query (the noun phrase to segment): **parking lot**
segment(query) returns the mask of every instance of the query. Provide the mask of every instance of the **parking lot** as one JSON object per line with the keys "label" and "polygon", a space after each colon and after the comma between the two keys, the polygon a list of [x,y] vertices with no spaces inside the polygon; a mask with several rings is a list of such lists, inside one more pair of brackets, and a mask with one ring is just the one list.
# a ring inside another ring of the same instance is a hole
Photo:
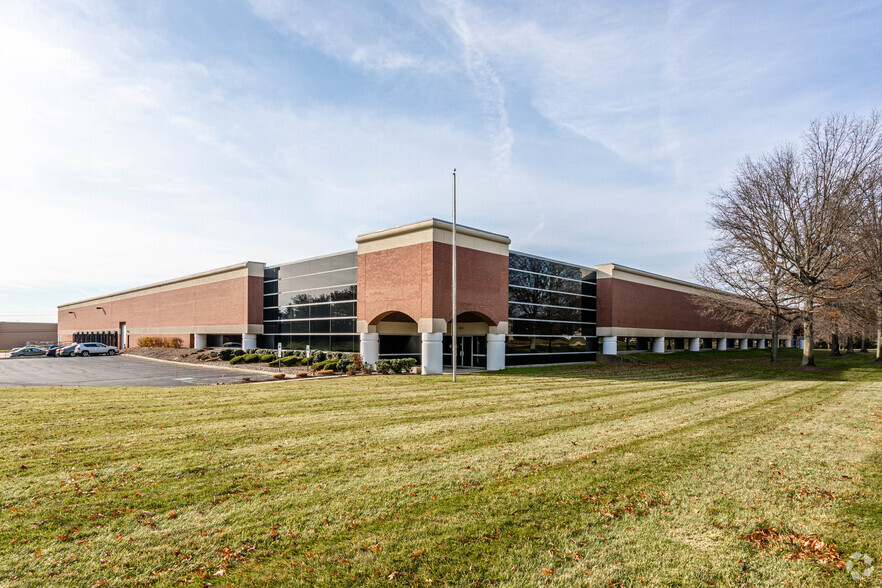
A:
{"label": "parking lot", "polygon": [[244,376],[254,381],[271,381],[271,375],[237,370],[206,367],[158,361],[130,356],[95,356],[91,357],[60,357],[0,358],[0,388],[42,386],[188,386],[241,383]]}

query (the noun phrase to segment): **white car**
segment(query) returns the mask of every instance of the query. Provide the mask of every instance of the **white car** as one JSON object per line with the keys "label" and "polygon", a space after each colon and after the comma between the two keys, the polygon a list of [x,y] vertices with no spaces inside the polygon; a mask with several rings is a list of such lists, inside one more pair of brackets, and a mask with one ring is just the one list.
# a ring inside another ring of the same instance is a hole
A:
{"label": "white car", "polygon": [[118,352],[118,348],[114,346],[108,346],[101,343],[93,342],[89,342],[87,343],[79,343],[72,354],[73,355],[87,357],[91,355],[99,355],[104,354],[113,356]]}

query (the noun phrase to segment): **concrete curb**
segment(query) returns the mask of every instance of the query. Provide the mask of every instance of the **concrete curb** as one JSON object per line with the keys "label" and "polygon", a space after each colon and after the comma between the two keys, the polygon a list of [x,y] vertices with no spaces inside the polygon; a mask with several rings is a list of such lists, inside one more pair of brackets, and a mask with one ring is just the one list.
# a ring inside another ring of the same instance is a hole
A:
{"label": "concrete curb", "polygon": [[[242,373],[263,375],[270,379],[266,381],[256,382],[247,382],[253,384],[279,383],[284,382],[321,380],[348,377],[343,375],[312,376],[302,377],[297,377],[292,374],[284,372],[273,372],[226,366],[206,365],[155,358],[123,353],[121,356],[141,359],[177,365],[190,366],[198,368],[208,368],[218,370],[224,370]],[[286,378],[282,379],[276,379],[272,376],[278,373],[286,373]],[[354,377],[356,377],[368,374],[360,374]]]}

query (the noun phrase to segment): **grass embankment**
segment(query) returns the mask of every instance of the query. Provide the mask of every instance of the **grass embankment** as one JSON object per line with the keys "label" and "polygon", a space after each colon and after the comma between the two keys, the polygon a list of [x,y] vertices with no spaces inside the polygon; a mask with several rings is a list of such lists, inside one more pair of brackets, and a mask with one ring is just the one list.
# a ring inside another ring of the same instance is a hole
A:
{"label": "grass embankment", "polygon": [[394,376],[271,385],[199,388],[14,389],[1,393],[0,581],[14,585],[295,585],[303,584],[580,585],[846,585],[854,582],[835,565],[839,550],[882,556],[882,452],[882,370],[867,355],[833,359],[820,354],[818,370],[797,370],[798,350],[787,350],[783,366],[769,366],[762,351],[644,356],[641,364],[535,368],[461,376],[455,387],[444,377]]}

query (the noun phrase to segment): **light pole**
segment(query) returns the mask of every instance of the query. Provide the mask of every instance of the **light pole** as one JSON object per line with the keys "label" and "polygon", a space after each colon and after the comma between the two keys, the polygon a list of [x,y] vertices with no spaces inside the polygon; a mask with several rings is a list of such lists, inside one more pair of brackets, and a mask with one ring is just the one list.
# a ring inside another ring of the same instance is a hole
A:
{"label": "light pole", "polygon": [[456,383],[457,345],[457,290],[456,286],[457,282],[456,245],[456,171],[454,167],[453,174],[452,240],[452,324],[451,328],[452,358],[452,381]]}

